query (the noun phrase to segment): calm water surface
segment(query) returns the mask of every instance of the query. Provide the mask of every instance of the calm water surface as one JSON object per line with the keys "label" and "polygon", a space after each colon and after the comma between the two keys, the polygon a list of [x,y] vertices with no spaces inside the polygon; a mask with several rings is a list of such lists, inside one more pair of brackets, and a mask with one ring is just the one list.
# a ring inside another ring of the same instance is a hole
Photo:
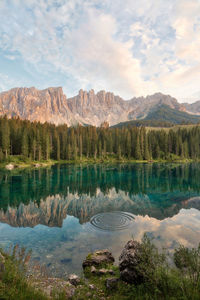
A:
{"label": "calm water surface", "polygon": [[71,165],[57,165],[50,168],[30,170],[17,170],[11,173],[4,171],[0,171],[0,247],[8,247],[17,243],[32,250],[32,260],[36,263],[46,266],[49,272],[57,276],[63,276],[72,272],[81,273],[81,262],[89,252],[99,249],[109,248],[117,259],[125,243],[133,237],[139,241],[146,231],[159,247],[165,247],[171,250],[180,243],[189,247],[196,246],[200,241],[200,164],[191,164],[140,164],[96,165],[77,166]]}

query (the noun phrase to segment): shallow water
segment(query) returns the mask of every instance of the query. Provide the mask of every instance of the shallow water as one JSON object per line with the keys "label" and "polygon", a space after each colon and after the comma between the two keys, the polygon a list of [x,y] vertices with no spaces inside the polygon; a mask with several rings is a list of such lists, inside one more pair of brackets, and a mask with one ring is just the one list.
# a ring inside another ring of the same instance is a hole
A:
{"label": "shallow water", "polygon": [[19,170],[12,173],[0,171],[0,247],[8,247],[16,243],[32,250],[32,259],[35,263],[45,265],[48,271],[54,275],[61,276],[72,272],[81,273],[81,262],[89,252],[99,249],[107,248],[111,250],[117,260],[125,243],[132,238],[140,240],[145,232],[150,236],[154,238],[154,242],[160,247],[164,247],[170,250],[181,243],[189,247],[196,246],[200,241],[200,164],[191,164],[133,164],[97,165],[76,166],[72,165],[57,165],[50,168],[31,170]]}

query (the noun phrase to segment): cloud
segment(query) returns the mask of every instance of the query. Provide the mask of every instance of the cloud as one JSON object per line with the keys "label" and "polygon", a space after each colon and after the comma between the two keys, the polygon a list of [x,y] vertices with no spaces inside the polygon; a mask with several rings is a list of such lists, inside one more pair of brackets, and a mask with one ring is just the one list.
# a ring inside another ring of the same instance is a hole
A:
{"label": "cloud", "polygon": [[71,0],[67,1],[43,0],[12,0],[8,1],[2,0],[0,6],[1,25],[0,30],[0,48],[10,60],[14,59],[16,52],[22,59],[26,70],[32,77],[35,71],[46,79],[46,82],[51,82],[50,77],[62,78],[59,83],[71,94],[75,93],[77,88],[89,88],[110,90],[127,98],[134,96],[150,94],[159,91],[181,98],[199,94],[198,79],[200,60],[199,50],[200,46],[200,4],[198,0],[167,1],[159,0],[155,2],[151,0],[132,1],[128,0],[124,2],[117,0],[102,1],[96,0]]}
{"label": "cloud", "polygon": [[135,216],[135,221],[133,231],[133,235],[135,239],[140,240],[143,236],[145,232],[150,233],[154,238],[155,243],[161,247],[159,248],[166,247],[171,249],[181,244],[187,247],[191,247],[198,246],[198,236],[200,232],[199,228],[200,222],[200,214],[198,210],[192,208],[187,210],[182,208],[179,213],[171,218],[167,218],[161,221],[151,217],[147,216]]}
{"label": "cloud", "polygon": [[5,55],[5,59],[6,58],[10,60],[15,60],[17,58],[13,55]]}
{"label": "cloud", "polygon": [[129,41],[124,43],[113,38],[117,25],[114,19],[108,15],[97,15],[95,11],[91,11],[88,15],[87,23],[82,25],[81,28],[75,29],[72,33],[71,38],[69,38],[71,50],[74,56],[74,62],[73,66],[78,70],[80,78],[85,78],[88,85],[92,82],[95,89],[109,89],[117,91],[118,93],[137,94],[141,92],[142,85],[141,74],[140,61],[132,55],[131,50],[133,42]]}

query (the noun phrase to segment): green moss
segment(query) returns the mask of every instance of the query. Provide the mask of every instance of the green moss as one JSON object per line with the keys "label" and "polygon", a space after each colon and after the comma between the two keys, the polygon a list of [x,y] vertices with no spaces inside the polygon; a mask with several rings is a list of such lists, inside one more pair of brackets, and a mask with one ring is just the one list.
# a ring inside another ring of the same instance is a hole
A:
{"label": "green moss", "polygon": [[94,254],[90,253],[89,253],[86,258],[87,260],[91,260],[92,259],[92,255]]}

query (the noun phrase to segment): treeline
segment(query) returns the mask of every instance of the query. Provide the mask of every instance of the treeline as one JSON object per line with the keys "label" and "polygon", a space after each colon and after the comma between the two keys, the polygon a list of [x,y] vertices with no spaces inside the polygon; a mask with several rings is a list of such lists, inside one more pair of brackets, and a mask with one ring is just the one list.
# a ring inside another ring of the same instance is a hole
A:
{"label": "treeline", "polygon": [[158,130],[146,131],[145,127],[111,128],[105,128],[103,127],[97,128],[93,126],[83,127],[84,126],[70,127],[63,125],[57,126],[47,123],[43,124],[36,122],[32,123],[26,120],[21,120],[17,118],[9,119],[4,117],[0,119],[0,162],[8,159],[9,155],[21,155],[32,160],[47,160],[51,159],[60,160],[75,160],[85,158],[102,159],[110,157],[112,155],[118,159],[125,158],[139,160],[164,159],[171,159],[175,155],[181,158],[187,158],[196,159],[200,158],[200,127],[196,126],[189,129],[168,130],[168,132],[164,130]]}

